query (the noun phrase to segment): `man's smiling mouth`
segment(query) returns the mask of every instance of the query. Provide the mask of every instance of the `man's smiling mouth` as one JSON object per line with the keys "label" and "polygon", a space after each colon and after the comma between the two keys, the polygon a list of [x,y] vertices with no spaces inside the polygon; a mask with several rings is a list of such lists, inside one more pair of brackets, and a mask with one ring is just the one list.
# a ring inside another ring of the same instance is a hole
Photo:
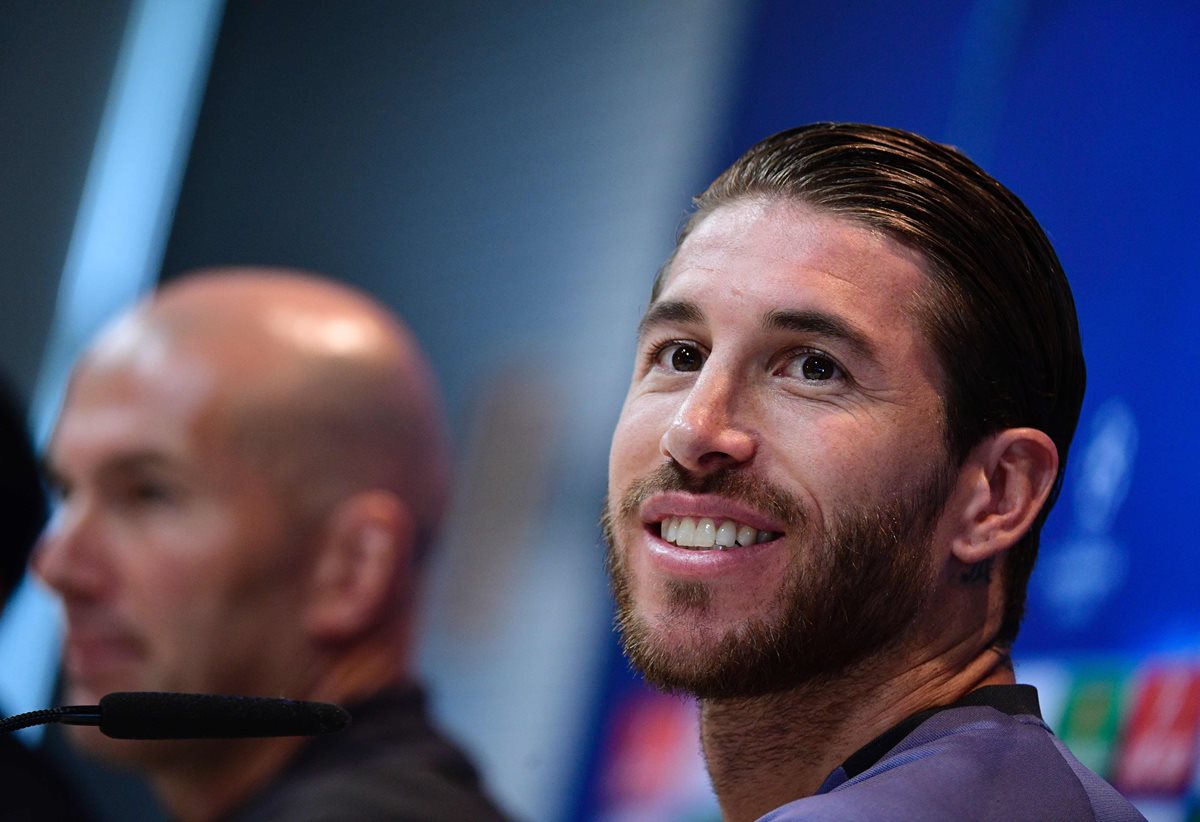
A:
{"label": "man's smiling mouth", "polygon": [[679,547],[704,550],[709,549],[724,550],[772,541],[782,536],[780,532],[760,530],[731,519],[683,516],[669,516],[650,528],[657,528],[660,537],[665,541]]}

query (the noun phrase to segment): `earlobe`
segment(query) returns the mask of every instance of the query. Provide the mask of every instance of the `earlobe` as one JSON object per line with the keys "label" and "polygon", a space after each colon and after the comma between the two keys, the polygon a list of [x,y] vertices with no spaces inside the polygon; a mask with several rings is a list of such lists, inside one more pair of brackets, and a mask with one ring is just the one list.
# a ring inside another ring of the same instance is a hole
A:
{"label": "earlobe", "polygon": [[369,631],[382,620],[387,610],[394,607],[413,548],[413,525],[408,509],[395,495],[382,491],[369,491],[352,496],[339,504],[332,515],[313,570],[310,601],[306,610],[305,624],[311,636],[322,641],[346,640]]}
{"label": "earlobe", "polygon": [[966,482],[967,501],[963,509],[963,528],[953,543],[952,550],[955,557],[972,568],[990,567],[990,562],[1021,539],[1032,525],[1050,493],[1058,471],[1058,453],[1053,441],[1042,431],[1030,428],[1010,428],[991,435],[973,449],[967,460],[962,481]]}

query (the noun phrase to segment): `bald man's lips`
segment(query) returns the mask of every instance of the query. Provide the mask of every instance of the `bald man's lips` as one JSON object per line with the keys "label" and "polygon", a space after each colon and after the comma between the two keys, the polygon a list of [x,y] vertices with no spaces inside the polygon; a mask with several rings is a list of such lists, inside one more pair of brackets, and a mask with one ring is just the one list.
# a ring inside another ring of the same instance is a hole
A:
{"label": "bald man's lips", "polygon": [[78,683],[85,683],[109,677],[127,670],[143,660],[142,644],[127,634],[69,629],[64,644],[63,657],[64,669],[71,680]]}

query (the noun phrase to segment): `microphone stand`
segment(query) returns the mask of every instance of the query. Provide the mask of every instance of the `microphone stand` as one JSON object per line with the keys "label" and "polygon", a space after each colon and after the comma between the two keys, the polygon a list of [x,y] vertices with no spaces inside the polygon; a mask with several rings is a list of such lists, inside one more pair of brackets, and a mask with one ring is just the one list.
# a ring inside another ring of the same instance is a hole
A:
{"label": "microphone stand", "polygon": [[100,721],[100,706],[64,706],[55,708],[44,709],[23,713],[0,719],[0,733],[9,733],[38,725],[56,722],[64,724],[85,725],[98,725]]}

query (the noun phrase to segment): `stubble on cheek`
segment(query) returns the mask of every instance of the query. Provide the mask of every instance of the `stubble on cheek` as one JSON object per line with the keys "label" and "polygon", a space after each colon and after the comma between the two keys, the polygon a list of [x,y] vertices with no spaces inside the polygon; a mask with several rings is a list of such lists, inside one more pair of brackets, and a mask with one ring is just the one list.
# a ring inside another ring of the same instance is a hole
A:
{"label": "stubble on cheek", "polygon": [[[653,685],[665,691],[703,693],[712,687],[703,683],[737,665],[737,647],[744,642],[760,648],[763,635],[776,631],[770,621],[720,625],[710,624],[717,592],[709,583],[688,580],[647,578],[634,572],[630,553],[641,527],[640,508],[644,501],[656,493],[676,490],[715,494],[734,499],[771,514],[796,538],[808,530],[808,522],[797,501],[779,489],[742,473],[722,472],[693,480],[677,465],[667,463],[636,482],[617,501],[607,499],[600,522],[606,545],[606,565],[615,606],[614,625],[628,661]],[[763,605],[767,614],[782,611],[788,585],[782,585],[778,597]]]}
{"label": "stubble on cheek", "polygon": [[[777,487],[738,472],[722,471],[699,478],[690,477],[678,464],[665,463],[630,485],[615,504],[611,497],[606,499],[600,523],[607,549],[606,564],[614,597],[618,604],[632,609],[634,602],[632,575],[629,566],[629,545],[617,535],[620,528],[632,532],[641,528],[640,511],[645,501],[656,494],[674,491],[716,495],[740,502],[765,513],[781,524],[787,532],[797,536],[807,530],[809,521],[798,501]],[[697,581],[664,580],[662,593],[670,615],[677,615],[691,611],[708,611],[714,593],[708,585]]]}
{"label": "stubble on cheek", "polygon": [[[633,486],[616,507],[608,500],[602,523],[607,544],[610,581],[617,608],[615,622],[627,658],[647,681],[665,691],[682,691],[709,698],[758,695],[789,688],[809,678],[835,675],[901,638],[925,603],[932,584],[931,534],[948,492],[947,478],[935,469],[897,495],[844,506],[827,530],[790,511],[788,532],[795,546],[803,546],[804,557],[796,556],[773,601],[762,603],[759,618],[726,626],[708,624],[715,592],[702,583],[637,578],[630,566],[629,546],[619,537],[638,527],[639,494],[649,495],[665,484],[685,481],[653,474]],[[759,483],[741,476],[725,483],[719,473],[713,485],[724,485],[749,504],[764,503]],[[785,496],[777,493],[770,504],[789,503]]]}

